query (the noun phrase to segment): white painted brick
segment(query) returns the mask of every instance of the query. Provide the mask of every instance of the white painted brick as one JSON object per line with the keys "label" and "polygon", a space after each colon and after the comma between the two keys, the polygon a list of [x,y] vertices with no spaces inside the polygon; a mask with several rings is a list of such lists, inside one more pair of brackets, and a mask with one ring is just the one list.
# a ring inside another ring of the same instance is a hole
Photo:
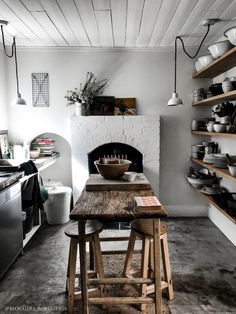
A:
{"label": "white painted brick", "polygon": [[133,128],[126,128],[122,131],[124,131],[124,135],[133,135],[140,136],[142,134],[142,130],[141,129]]}
{"label": "white painted brick", "polygon": [[155,161],[160,159],[159,151],[156,153],[145,153],[143,157],[145,163],[151,161]]}
{"label": "white painted brick", "polygon": [[140,116],[142,121],[147,122],[147,123],[160,121],[160,116],[158,115],[144,115]]}
{"label": "white painted brick", "polygon": [[158,127],[158,130],[155,126],[155,128],[147,127],[143,127],[142,129],[142,133],[144,136],[148,136],[152,135],[155,139],[155,137],[159,137],[160,133],[160,129]]}
{"label": "white painted brick", "polygon": [[[90,116],[72,117],[71,122],[71,136],[73,164],[73,173],[79,169],[83,175],[84,178],[88,175],[87,154],[97,147],[106,143],[115,142],[125,143],[137,149],[143,154],[144,160],[144,167],[145,173],[151,184],[155,192],[158,193],[159,189],[159,160],[160,156],[159,152],[160,148],[160,121],[159,116]],[[77,180],[78,176],[73,176],[73,183],[77,194],[81,189],[81,185],[85,183],[83,179],[79,186]]]}

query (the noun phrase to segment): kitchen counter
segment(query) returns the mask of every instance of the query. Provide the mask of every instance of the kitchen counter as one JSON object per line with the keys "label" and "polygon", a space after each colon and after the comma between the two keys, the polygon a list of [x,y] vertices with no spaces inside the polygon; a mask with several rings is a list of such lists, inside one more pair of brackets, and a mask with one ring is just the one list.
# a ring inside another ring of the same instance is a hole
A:
{"label": "kitchen counter", "polygon": [[[19,167],[23,162],[27,162],[27,160],[26,160],[7,159],[6,161],[10,164],[9,169],[10,171],[7,170],[7,166],[5,164],[4,166],[5,170],[0,171],[0,191],[11,185],[19,180],[21,183],[27,180],[32,176],[36,174],[28,175],[24,175],[24,172],[20,171],[12,171],[11,167],[12,168],[15,167]],[[31,160],[35,163],[35,164],[39,172],[54,164],[59,157],[60,155],[61,154],[57,153],[53,156],[47,157],[43,157],[36,159]]]}
{"label": "kitchen counter", "polygon": [[13,184],[19,180],[20,179],[24,177],[24,172],[17,172],[13,173],[10,173],[6,175],[6,173],[4,176],[0,176],[0,191]]}

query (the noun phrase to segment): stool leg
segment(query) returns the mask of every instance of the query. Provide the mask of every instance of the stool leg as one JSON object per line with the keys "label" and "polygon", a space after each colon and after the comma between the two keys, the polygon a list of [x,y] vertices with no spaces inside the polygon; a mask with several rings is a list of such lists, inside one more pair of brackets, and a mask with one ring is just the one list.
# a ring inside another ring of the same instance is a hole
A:
{"label": "stool leg", "polygon": [[74,296],[75,278],[76,270],[77,247],[77,240],[75,239],[71,239],[69,256],[68,269],[68,300],[67,298],[68,313],[72,313],[73,312]]}
{"label": "stool leg", "polygon": [[[141,277],[143,278],[147,278],[148,276],[149,257],[150,247],[150,239],[148,236],[144,236],[142,244],[142,252],[141,271]],[[141,297],[146,297],[147,295],[147,284],[141,284]],[[144,312],[146,309],[147,304],[141,304],[141,312]]]}
{"label": "stool leg", "polygon": [[161,248],[162,254],[163,268],[165,280],[168,284],[167,290],[168,298],[169,300],[173,300],[174,296],[173,292],[173,288],[171,272],[170,266],[169,255],[168,244],[167,237],[167,233],[166,233],[162,235],[161,242]]}
{"label": "stool leg", "polygon": [[69,252],[68,258],[67,271],[67,275],[66,288],[66,292],[68,292],[69,275],[69,269],[71,257],[72,243],[72,241],[70,241]]}
{"label": "stool leg", "polygon": [[136,234],[132,229],[131,231],[128,245],[126,257],[124,265],[123,276],[126,277],[130,277],[130,274],[132,259],[134,251],[135,242],[136,238]]}
{"label": "stool leg", "polygon": [[[103,258],[102,257],[101,246],[99,236],[95,234],[93,237],[94,247],[95,263],[96,271],[98,274],[99,278],[103,278],[105,277],[104,272]],[[104,285],[100,285],[100,293],[101,297],[104,297],[105,295],[105,287]]]}
{"label": "stool leg", "polygon": [[92,241],[89,241],[89,260],[90,270],[94,270],[94,249]]}

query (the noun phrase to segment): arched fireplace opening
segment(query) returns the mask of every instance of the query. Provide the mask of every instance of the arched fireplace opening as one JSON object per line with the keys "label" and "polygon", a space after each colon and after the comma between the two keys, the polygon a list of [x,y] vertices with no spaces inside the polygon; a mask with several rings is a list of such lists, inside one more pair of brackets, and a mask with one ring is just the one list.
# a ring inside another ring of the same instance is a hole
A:
{"label": "arched fireplace opening", "polygon": [[97,147],[89,153],[88,154],[88,164],[89,174],[93,174],[98,172],[94,164],[94,161],[97,160],[102,157],[113,157],[125,159],[132,161],[132,164],[130,166],[129,171],[133,171],[141,173],[143,172],[143,154],[140,152],[135,148],[127,144],[116,142],[110,142],[112,143],[107,143]]}

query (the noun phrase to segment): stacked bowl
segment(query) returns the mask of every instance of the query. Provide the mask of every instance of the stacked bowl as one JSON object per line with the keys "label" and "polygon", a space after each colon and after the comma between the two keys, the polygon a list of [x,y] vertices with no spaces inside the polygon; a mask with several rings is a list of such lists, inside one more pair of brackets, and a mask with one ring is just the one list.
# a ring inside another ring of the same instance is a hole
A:
{"label": "stacked bowl", "polygon": [[229,40],[223,40],[225,41],[220,41],[213,44],[209,46],[208,45],[208,50],[209,50],[213,58],[216,59],[220,57],[226,52],[232,48],[233,46]]}
{"label": "stacked bowl", "polygon": [[215,157],[214,166],[218,168],[227,169],[227,166],[228,162],[225,154],[215,154]]}
{"label": "stacked bowl", "polygon": [[230,28],[224,32],[225,37],[227,37],[229,41],[230,41],[232,45],[236,46],[236,26]]}

